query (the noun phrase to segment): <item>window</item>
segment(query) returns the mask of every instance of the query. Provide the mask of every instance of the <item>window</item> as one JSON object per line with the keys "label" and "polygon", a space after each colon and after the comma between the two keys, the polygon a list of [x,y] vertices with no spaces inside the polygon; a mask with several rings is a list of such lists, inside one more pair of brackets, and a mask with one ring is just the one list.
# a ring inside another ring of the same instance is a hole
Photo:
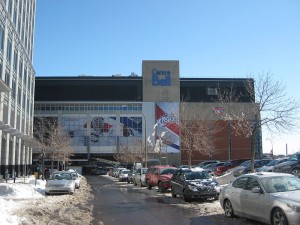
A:
{"label": "window", "polygon": [[0,26],[0,45],[1,51],[3,51],[4,43],[4,30],[2,26]]}
{"label": "window", "polygon": [[254,188],[258,188],[256,187],[260,188],[260,184],[259,183],[256,179],[252,178],[248,178],[248,181],[245,189],[248,190],[252,190]]}
{"label": "window", "polygon": [[10,39],[8,39],[7,44],[7,55],[6,53],[7,60],[10,64],[11,61],[11,56],[12,48],[12,44]]}
{"label": "window", "polygon": [[10,75],[8,71],[6,71],[5,76],[5,82],[8,87],[10,87]]}
{"label": "window", "polygon": [[232,186],[236,188],[240,188],[245,189],[246,183],[248,178],[246,177],[242,177],[244,178],[240,178],[236,180],[235,180]]}
{"label": "window", "polygon": [[207,95],[217,95],[217,88],[213,87],[208,87],[207,90]]}
{"label": "window", "polygon": [[14,51],[14,55],[13,68],[15,72],[17,72],[18,60],[18,52],[16,51]]}

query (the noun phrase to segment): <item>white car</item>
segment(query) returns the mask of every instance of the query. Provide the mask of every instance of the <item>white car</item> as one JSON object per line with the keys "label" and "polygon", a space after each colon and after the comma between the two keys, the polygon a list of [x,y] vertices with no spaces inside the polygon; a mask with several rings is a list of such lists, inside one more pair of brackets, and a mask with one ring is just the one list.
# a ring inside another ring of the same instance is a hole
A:
{"label": "white car", "polygon": [[76,178],[72,176],[72,173],[68,171],[55,171],[57,172],[53,172],[50,177],[46,182],[45,189],[45,195],[54,194],[62,194],[66,193],[70,194],[74,194],[75,190],[75,180]]}
{"label": "white car", "polygon": [[70,171],[73,177],[74,179],[75,177],[75,188],[78,189],[80,188],[81,175],[79,174],[75,171]]}
{"label": "white car", "polygon": [[300,225],[300,179],[297,177],[289,174],[265,172],[259,172],[239,176],[236,180],[221,189],[220,195],[219,197],[221,205],[225,212],[226,217],[240,216],[259,221],[267,224],[276,225],[284,225],[282,224],[296,225]]}

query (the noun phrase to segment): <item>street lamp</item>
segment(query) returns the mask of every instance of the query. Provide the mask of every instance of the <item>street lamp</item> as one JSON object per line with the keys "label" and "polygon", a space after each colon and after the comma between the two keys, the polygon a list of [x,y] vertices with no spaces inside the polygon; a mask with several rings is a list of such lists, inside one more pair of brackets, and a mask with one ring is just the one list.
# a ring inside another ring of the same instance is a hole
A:
{"label": "street lamp", "polygon": [[145,159],[145,166],[147,169],[148,164],[147,166],[148,157],[148,153],[146,143],[147,143],[146,140],[147,142],[146,137],[146,118],[144,114],[143,113],[142,111],[141,113],[144,120],[144,125],[145,123],[144,128],[144,145]]}
{"label": "street lamp", "polygon": [[271,143],[271,156],[273,159],[273,143],[271,139],[268,138],[265,140],[269,140]]}

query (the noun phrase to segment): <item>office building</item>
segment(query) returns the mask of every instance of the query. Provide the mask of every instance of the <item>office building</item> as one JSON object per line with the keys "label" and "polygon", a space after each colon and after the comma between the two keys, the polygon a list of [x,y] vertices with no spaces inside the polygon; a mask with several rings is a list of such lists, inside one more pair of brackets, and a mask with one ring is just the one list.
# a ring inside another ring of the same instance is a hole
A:
{"label": "office building", "polygon": [[0,70],[1,74],[0,85],[0,134],[2,138],[0,138],[0,175],[13,177],[14,175],[19,176],[27,173],[28,165],[32,164],[31,159],[32,151],[31,153],[30,142],[33,135],[33,112],[34,100],[35,78],[35,72],[32,65],[33,55],[35,16],[36,4],[36,0],[0,0]]}

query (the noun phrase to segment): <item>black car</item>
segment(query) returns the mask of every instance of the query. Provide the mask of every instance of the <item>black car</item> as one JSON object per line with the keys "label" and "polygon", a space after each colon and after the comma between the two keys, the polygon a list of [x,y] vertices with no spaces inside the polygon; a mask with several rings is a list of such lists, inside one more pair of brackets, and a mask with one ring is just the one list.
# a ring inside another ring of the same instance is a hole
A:
{"label": "black car", "polygon": [[275,165],[273,169],[273,172],[279,172],[292,174],[298,177],[300,177],[300,152],[297,152],[289,157],[287,161],[279,164]]}
{"label": "black car", "polygon": [[[251,160],[247,161],[246,161],[240,165],[240,166],[233,169],[232,169],[234,177],[237,177],[243,174],[246,174],[251,172]],[[257,159],[255,160],[254,161],[254,169],[261,167],[267,164],[273,160],[269,159]]]}
{"label": "black car", "polygon": [[171,180],[171,189],[172,197],[177,197],[177,195],[182,196],[184,200],[188,202],[192,199],[208,199],[212,198],[214,199],[218,199],[219,191],[220,191],[220,187],[217,181],[210,176],[204,169],[200,168],[181,168],[177,169]]}

